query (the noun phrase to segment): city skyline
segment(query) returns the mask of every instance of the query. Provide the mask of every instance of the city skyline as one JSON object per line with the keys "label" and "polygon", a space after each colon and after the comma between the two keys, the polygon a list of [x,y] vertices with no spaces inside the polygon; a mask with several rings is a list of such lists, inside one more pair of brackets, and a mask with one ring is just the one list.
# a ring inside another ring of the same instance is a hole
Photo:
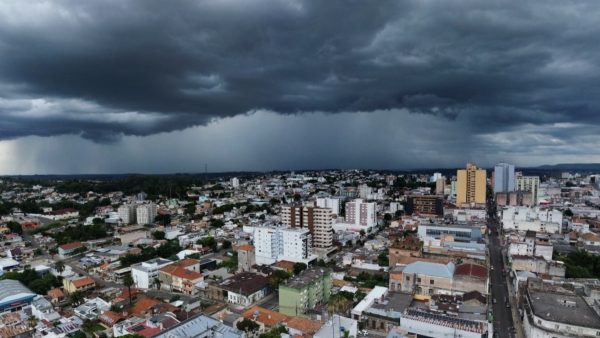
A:
{"label": "city skyline", "polygon": [[343,168],[409,169],[462,166],[471,160],[487,168],[501,161],[526,166],[561,163],[600,162],[599,83],[595,75],[599,68],[600,50],[594,46],[600,29],[595,23],[600,7],[596,2],[564,3],[506,1],[499,3],[463,1],[452,3],[427,2],[261,1],[230,1],[181,2],[173,5],[158,1],[111,1],[93,4],[74,1],[6,1],[0,4],[0,130],[0,174],[46,174],[202,172],[207,162],[213,171]]}

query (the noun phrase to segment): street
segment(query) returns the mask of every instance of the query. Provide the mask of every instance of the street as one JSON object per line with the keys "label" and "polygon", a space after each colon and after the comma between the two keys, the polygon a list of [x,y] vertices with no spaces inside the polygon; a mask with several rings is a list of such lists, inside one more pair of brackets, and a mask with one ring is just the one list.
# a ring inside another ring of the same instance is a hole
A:
{"label": "street", "polygon": [[510,304],[510,296],[507,286],[506,277],[504,273],[505,269],[503,258],[502,247],[498,236],[499,226],[495,212],[495,208],[488,204],[488,208],[489,212],[488,217],[489,234],[488,238],[489,242],[488,245],[490,264],[490,271],[491,295],[494,330],[498,335],[498,337],[513,337],[514,325],[512,316],[511,307],[507,307],[507,303]]}

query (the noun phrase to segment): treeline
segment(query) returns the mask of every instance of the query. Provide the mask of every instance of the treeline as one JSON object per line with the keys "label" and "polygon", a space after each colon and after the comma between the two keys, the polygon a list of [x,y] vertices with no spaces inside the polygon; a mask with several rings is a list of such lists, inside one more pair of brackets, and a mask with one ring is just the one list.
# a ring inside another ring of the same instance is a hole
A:
{"label": "treeline", "polygon": [[151,247],[147,247],[140,249],[142,250],[140,254],[128,254],[120,258],[120,262],[123,267],[142,262],[155,258],[159,257],[164,258],[169,258],[175,255],[182,250],[183,250],[177,241],[169,241],[155,249],[156,248]]}
{"label": "treeline", "polygon": [[590,254],[586,251],[582,250],[571,252],[565,256],[556,256],[555,259],[565,262],[566,272],[566,278],[600,278],[600,256]]}
{"label": "treeline", "polygon": [[0,205],[0,215],[5,215],[10,214],[13,208],[17,208],[23,212],[28,214],[32,213],[37,214],[42,213],[42,207],[50,207],[54,210],[57,210],[71,208],[78,210],[81,218],[87,217],[93,214],[98,207],[103,206],[110,205],[111,201],[106,198],[103,199],[97,199],[82,204],[71,201],[58,201],[57,203],[51,204],[47,202],[38,202],[33,199],[29,199],[20,203],[16,203],[8,201],[3,201]]}
{"label": "treeline", "polygon": [[94,224],[92,225],[80,225],[73,227],[67,227],[65,230],[51,235],[56,241],[58,245],[60,245],[76,241],[86,241],[95,239],[99,239],[103,238],[108,237],[108,226],[104,224]]}
{"label": "treeline", "polygon": [[56,277],[52,274],[48,273],[41,277],[35,270],[29,268],[25,268],[22,272],[7,272],[2,275],[1,279],[8,279],[17,280],[24,284],[30,289],[37,294],[44,295],[46,294],[48,290],[61,285],[61,281]]}

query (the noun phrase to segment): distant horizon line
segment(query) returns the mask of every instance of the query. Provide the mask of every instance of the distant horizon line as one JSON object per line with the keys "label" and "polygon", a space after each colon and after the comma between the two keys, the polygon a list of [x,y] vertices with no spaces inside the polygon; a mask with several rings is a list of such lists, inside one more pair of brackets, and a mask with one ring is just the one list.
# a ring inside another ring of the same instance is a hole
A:
{"label": "distant horizon line", "polygon": [[[400,169],[364,168],[349,168],[345,169],[337,168],[305,169],[283,169],[261,170],[242,170],[198,172],[179,172],[175,171],[171,172],[159,173],[128,172],[114,173],[60,173],[42,174],[38,173],[34,174],[0,174],[0,177],[28,177],[45,176],[49,177],[56,176],[168,176],[187,175],[191,176],[212,175],[254,174],[282,173],[297,172],[309,172],[332,171],[351,171],[355,170],[362,171],[391,172],[420,172],[457,170],[465,167],[424,167],[422,168]],[[515,166],[515,169],[528,170],[534,169],[549,170],[554,169],[558,170],[560,167],[573,166],[597,166],[600,170],[600,163],[596,162],[588,163],[568,163],[546,164],[535,166],[527,166],[519,167]],[[489,170],[494,169],[494,166],[489,167],[485,166],[477,167]],[[508,163],[506,162],[498,162],[501,163]]]}

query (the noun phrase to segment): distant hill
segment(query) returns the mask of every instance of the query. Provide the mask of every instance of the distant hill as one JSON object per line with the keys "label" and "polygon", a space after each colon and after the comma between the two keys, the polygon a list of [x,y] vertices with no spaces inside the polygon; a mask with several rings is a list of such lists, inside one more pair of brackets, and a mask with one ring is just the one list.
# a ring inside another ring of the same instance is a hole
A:
{"label": "distant hill", "polygon": [[559,171],[600,171],[600,163],[560,163],[562,164],[548,165],[544,165],[536,167],[532,167],[528,169],[546,170]]}

